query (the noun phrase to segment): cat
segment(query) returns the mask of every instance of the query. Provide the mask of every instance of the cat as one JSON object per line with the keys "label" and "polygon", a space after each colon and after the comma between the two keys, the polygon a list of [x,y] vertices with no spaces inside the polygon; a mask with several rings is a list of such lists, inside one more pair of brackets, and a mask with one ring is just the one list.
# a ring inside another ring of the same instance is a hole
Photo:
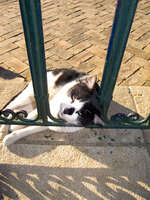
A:
{"label": "cat", "polygon": [[[58,132],[74,132],[79,130],[91,124],[104,124],[98,100],[98,91],[99,87],[96,81],[96,75],[92,76],[85,74],[87,73],[77,71],[73,69],[67,69],[57,69],[51,70],[47,72],[47,81],[48,85],[49,101],[50,111],[53,117],[58,119],[62,119],[68,124],[82,125],[84,127],[75,127],[45,126],[34,126],[12,125],[1,125],[0,132],[5,136],[3,140],[3,144],[7,146],[26,136],[40,132],[49,129]],[[10,109],[16,112],[23,110],[27,111],[29,119],[35,119],[37,115],[37,111],[33,93],[32,80],[28,85],[13,101],[9,103],[5,109]],[[47,121],[52,121],[49,117]]]}

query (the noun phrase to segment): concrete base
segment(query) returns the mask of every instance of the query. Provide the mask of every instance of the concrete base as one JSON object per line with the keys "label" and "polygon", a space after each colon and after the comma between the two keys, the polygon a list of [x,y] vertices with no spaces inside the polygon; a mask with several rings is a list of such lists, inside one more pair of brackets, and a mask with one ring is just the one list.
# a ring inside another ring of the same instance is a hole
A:
{"label": "concrete base", "polygon": [[[130,200],[135,199],[142,200],[146,200],[150,199],[150,160],[148,152],[149,142],[147,133],[140,130],[114,130],[92,129],[85,129],[79,132],[70,134],[60,134],[52,132],[47,132],[28,137],[9,147],[4,147],[0,143],[0,190],[3,195],[4,199],[37,200],[123,200]],[[146,87],[139,88],[139,87],[120,87],[115,89],[114,98],[109,113],[123,112],[128,113],[132,111],[137,111],[144,116],[145,114],[150,113],[150,109],[145,112],[143,108],[149,108],[146,106],[150,101],[145,101],[150,98],[150,88]]]}

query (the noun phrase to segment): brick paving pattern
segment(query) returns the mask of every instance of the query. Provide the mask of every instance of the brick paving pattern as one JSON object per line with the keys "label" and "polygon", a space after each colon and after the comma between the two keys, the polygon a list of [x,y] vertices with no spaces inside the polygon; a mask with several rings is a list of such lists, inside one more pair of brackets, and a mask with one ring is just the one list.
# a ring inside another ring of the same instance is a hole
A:
{"label": "brick paving pattern", "polygon": [[[74,68],[95,74],[101,79],[110,34],[112,25],[116,2],[115,0],[73,0],[63,1],[42,0],[42,8],[43,22],[46,56],[47,68],[55,68],[66,67]],[[150,86],[150,1],[142,0],[139,3],[126,50],[117,82],[117,85],[123,85]],[[22,26],[19,7],[18,0],[1,0],[0,3],[1,12],[0,14],[1,18],[0,23],[0,77],[3,73],[7,74],[8,70],[23,76],[26,80],[30,80],[30,75]]]}

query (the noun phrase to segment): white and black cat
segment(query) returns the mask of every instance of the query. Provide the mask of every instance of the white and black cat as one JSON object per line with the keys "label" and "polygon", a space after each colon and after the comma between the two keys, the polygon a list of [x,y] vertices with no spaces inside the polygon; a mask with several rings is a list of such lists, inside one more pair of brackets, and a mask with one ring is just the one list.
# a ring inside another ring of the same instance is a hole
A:
{"label": "white and black cat", "polygon": [[[58,119],[62,119],[66,121],[66,123],[78,125],[82,125],[84,127],[90,124],[103,124],[101,117],[101,111],[99,107],[98,97],[97,90],[98,86],[96,82],[96,76],[90,76],[82,72],[77,71],[72,69],[56,69],[48,72],[47,73],[49,100],[49,104],[51,113],[54,117]],[[49,129],[58,132],[74,132],[79,130],[83,127],[68,127],[48,126],[50,127],[44,126],[28,126],[28,127],[20,125],[2,125],[0,129],[0,134],[1,132],[5,136],[3,140],[3,145],[9,145],[20,139],[29,135],[37,133]],[[23,92],[16,97],[5,109],[10,109],[16,112],[22,110],[26,110],[28,114],[28,119],[35,119],[37,115],[37,111],[35,102],[34,97],[32,82],[30,82]],[[51,118],[47,120],[52,121]]]}

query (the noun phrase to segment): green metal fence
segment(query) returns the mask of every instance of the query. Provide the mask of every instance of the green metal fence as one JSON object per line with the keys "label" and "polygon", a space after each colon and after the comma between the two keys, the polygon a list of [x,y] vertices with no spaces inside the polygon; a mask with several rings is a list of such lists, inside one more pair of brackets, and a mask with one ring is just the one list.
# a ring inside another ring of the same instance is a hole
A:
{"label": "green metal fence", "polygon": [[[22,19],[27,50],[30,68],[34,91],[35,98],[38,112],[38,117],[34,120],[30,120],[26,118],[27,114],[24,110],[16,113],[11,110],[4,110],[0,111],[0,124],[16,124],[46,126],[66,126],[62,120],[54,119],[50,112],[48,101],[47,79],[46,74],[46,69],[45,56],[43,34],[40,0],[19,0]],[[139,0],[118,0],[116,8],[114,20],[106,58],[102,80],[99,91],[99,105],[103,110],[103,117],[105,121],[105,126],[92,125],[88,127],[93,128],[131,128],[150,129],[150,114],[146,119],[140,120],[137,113],[128,114],[118,113],[112,116],[110,120],[107,119],[108,110],[112,97],[113,92],[116,82],[122,59],[128,38],[130,30],[132,24],[138,1]],[[53,118],[53,122],[48,122],[47,119],[49,116],[52,120]],[[74,125],[67,125],[70,126],[76,126]]]}

